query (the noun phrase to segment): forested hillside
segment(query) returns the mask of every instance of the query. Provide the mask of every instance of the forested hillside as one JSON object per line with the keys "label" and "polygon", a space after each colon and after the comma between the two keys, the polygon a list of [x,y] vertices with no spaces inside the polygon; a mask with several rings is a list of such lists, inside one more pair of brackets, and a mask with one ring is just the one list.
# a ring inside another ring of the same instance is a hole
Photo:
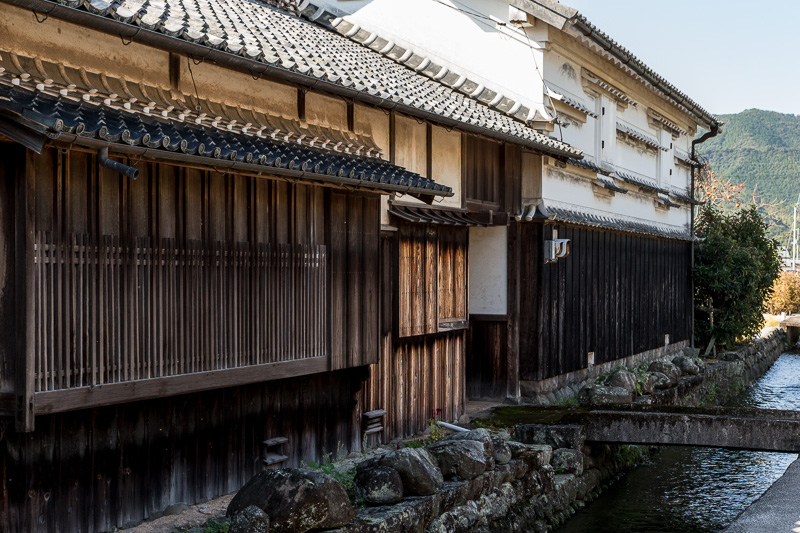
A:
{"label": "forested hillside", "polygon": [[791,225],[792,208],[800,193],[800,116],[782,114],[775,112],[750,109],[738,114],[717,116],[724,122],[723,133],[698,146],[699,156],[708,160],[715,172],[726,181],[745,184],[747,200],[755,192],[757,202],[765,204],[764,209],[774,227],[771,232],[785,247]]}

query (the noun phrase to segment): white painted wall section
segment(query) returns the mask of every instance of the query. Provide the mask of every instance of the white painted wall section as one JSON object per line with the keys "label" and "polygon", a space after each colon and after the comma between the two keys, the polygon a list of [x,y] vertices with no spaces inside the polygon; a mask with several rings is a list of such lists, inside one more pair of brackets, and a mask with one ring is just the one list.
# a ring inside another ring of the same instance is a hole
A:
{"label": "white painted wall section", "polygon": [[503,226],[481,228],[479,227],[469,228],[469,314],[479,314],[506,315],[507,309],[507,227]]}

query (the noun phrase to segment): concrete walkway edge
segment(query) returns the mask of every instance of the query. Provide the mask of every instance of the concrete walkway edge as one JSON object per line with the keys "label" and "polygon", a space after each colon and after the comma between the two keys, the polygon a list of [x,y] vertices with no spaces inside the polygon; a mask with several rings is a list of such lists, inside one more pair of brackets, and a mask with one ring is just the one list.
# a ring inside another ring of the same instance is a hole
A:
{"label": "concrete walkway edge", "polygon": [[740,514],[736,519],[723,533],[765,533],[769,532],[782,533],[800,532],[800,477],[800,458],[791,463],[784,474],[757,500]]}

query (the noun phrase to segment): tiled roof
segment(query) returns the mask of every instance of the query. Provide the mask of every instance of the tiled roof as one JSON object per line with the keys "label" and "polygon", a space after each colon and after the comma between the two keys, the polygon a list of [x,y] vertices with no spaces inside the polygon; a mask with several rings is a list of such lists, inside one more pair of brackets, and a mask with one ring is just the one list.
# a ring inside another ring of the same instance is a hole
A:
{"label": "tiled roof", "polygon": [[150,115],[92,101],[38,91],[25,87],[0,83],[0,113],[28,129],[41,133],[52,139],[92,146],[97,142],[110,145],[120,152],[135,156],[190,160],[228,169],[260,172],[386,191],[396,191],[427,196],[452,194],[449,188],[377,158],[358,156],[274,138],[245,133],[156,115]]}
{"label": "tiled roof", "polygon": [[405,205],[390,203],[388,212],[399,219],[407,222],[440,225],[451,226],[486,226],[486,224],[474,219],[462,210],[446,209],[431,207],[424,207]]}
{"label": "tiled roof", "polygon": [[612,178],[608,177],[599,177],[596,183],[600,186],[608,190],[624,194],[628,194],[628,190],[616,184]]}
{"label": "tiled roof", "polygon": [[616,127],[617,131],[637,140],[648,146],[665,151],[669,151],[667,147],[663,146],[654,138],[620,122],[617,122]]}
{"label": "tiled roof", "polygon": [[657,196],[657,202],[667,207],[680,207],[680,205],[670,200],[670,198],[665,194],[661,194],[660,192]]}
{"label": "tiled roof", "polygon": [[369,48],[396,62],[489,106],[511,117],[524,122],[533,119],[534,112],[520,102],[504,94],[501,87],[489,87],[484,83],[474,80],[456,69],[444,67],[422,54],[400,45],[339,16],[322,5],[306,0],[301,3],[300,15],[310,20],[317,22],[357,43]]}
{"label": "tiled roof", "polygon": [[674,156],[677,160],[687,165],[692,166],[700,166],[699,162],[691,158],[691,156],[687,153],[676,149]]}
{"label": "tiled roof", "polygon": [[[580,157],[580,151],[562,142],[538,132],[520,122],[441,83],[332,31],[257,2],[245,0],[121,0],[60,0],[56,2],[71,8],[68,14],[51,8],[56,3],[50,0],[32,0],[50,8],[51,16],[73,16],[75,10],[84,11],[137,28],[133,40],[149,42],[151,32],[229,54],[262,65],[256,72],[268,67],[306,77],[310,86],[318,82],[354,91],[357,98],[373,102],[377,99],[386,107],[399,107],[420,112],[434,120],[438,117],[484,131],[529,147],[560,155]],[[84,22],[95,24],[95,18]]]}
{"label": "tiled roof", "polygon": [[567,160],[568,164],[573,166],[598,173],[607,176],[612,174],[612,171],[607,170],[597,165],[591,161],[586,159],[575,159],[571,158]]}
{"label": "tiled roof", "polygon": [[517,221],[530,222],[536,220],[568,223],[582,226],[620,231],[690,241],[697,240],[688,229],[681,229],[640,220],[611,214],[585,211],[574,206],[568,206],[556,204],[543,200],[533,204],[525,205],[520,213],[515,216]]}
{"label": "tiled roof", "polygon": [[547,88],[547,95],[551,98],[559,101],[570,107],[579,111],[584,114],[593,118],[598,118],[599,115],[578,101],[565,95],[556,92],[551,89]]}
{"label": "tiled roof", "polygon": [[638,176],[631,172],[627,171],[616,170],[615,175],[622,180],[647,190],[659,193],[668,193],[669,191],[660,187],[656,184],[643,177]]}
{"label": "tiled roof", "polygon": [[686,192],[675,190],[674,189],[670,191],[670,196],[671,196],[687,203],[694,205],[703,205],[705,202],[694,199],[688,194]]}
{"label": "tiled roof", "polygon": [[688,229],[682,230],[639,220],[625,219],[619,217],[603,215],[560,206],[549,205],[544,208],[554,215],[553,220],[585,226],[663,237],[681,240],[694,240]]}

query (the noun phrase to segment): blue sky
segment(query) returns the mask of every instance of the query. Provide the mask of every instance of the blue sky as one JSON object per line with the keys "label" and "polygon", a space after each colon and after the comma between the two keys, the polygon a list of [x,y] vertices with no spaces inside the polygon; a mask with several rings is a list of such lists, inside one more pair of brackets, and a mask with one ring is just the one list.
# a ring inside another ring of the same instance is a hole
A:
{"label": "blue sky", "polygon": [[800,0],[764,0],[760,2],[732,0],[561,0],[565,4],[576,8],[593,23],[709,111],[717,114],[736,113],[749,108],[767,109],[784,113],[800,114]]}

